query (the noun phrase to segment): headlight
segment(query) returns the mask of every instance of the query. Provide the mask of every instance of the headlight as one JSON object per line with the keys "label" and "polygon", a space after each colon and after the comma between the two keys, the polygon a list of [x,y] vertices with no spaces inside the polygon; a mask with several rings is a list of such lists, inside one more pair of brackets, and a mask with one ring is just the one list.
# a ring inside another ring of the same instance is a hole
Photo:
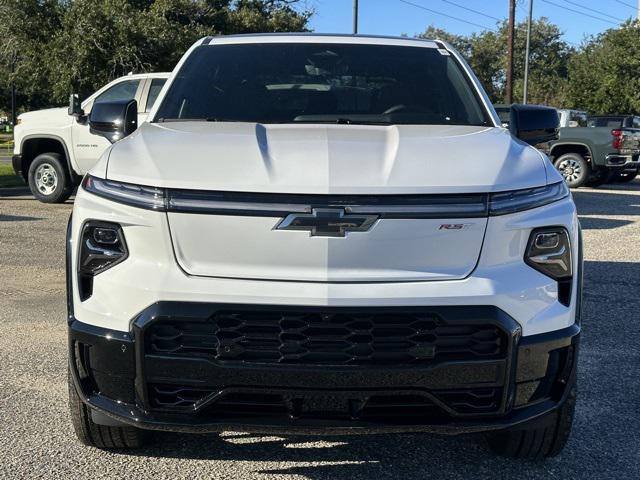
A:
{"label": "headlight", "polygon": [[99,196],[118,202],[137,207],[155,210],[163,210],[165,207],[165,201],[164,190],[157,188],[112,181],[98,178],[86,174],[81,186],[87,191]]}
{"label": "headlight", "polygon": [[495,193],[490,195],[489,206],[489,214],[493,216],[502,215],[526,210],[546,205],[560,200],[569,196],[569,190],[565,182],[563,181],[557,183],[535,188]]}
{"label": "headlight", "polygon": [[90,220],[84,224],[80,237],[78,264],[78,284],[80,297],[83,302],[92,295],[93,285],[93,277],[125,260],[128,256],[128,252],[121,226],[115,223]]}

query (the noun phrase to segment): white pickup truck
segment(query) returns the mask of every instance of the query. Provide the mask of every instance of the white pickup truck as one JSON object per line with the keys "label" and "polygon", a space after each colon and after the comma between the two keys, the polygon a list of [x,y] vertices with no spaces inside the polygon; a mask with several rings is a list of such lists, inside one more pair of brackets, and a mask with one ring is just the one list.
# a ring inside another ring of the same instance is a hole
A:
{"label": "white pickup truck", "polygon": [[99,159],[110,143],[106,138],[90,133],[86,119],[95,103],[135,99],[138,106],[138,123],[144,122],[169,73],[146,73],[144,74],[131,74],[115,79],[84,100],[81,105],[81,114],[71,115],[68,108],[55,108],[29,112],[19,115],[14,137],[15,143],[13,159],[13,168],[28,184],[33,194],[38,200],[48,203],[60,203],[66,201],[83,176]]}
{"label": "white pickup truck", "polygon": [[70,416],[79,439],[87,445],[104,449],[142,446],[150,430],[189,432],[243,431],[273,435],[308,434],[324,435],[404,432],[485,433],[494,452],[511,457],[541,458],[558,454],[569,438],[575,405],[581,305],[582,249],[577,211],[566,183],[544,154],[531,146],[557,138],[557,110],[531,105],[511,105],[509,130],[503,128],[482,86],[461,56],[442,41],[358,35],[260,34],[201,38],[180,60],[144,124],[137,128],[136,100],[96,104],[87,120],[90,129],[114,142],[79,186],[66,233]]}

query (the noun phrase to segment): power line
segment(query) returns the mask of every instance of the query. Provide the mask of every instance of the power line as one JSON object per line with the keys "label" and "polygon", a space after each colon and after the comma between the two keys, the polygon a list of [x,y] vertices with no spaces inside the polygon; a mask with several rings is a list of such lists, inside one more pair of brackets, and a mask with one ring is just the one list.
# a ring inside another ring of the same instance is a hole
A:
{"label": "power line", "polygon": [[517,1],[516,4],[516,9],[518,9],[526,15],[528,15],[528,11],[525,8],[521,3],[522,2]]}
{"label": "power line", "polygon": [[620,0],[616,0],[616,2],[623,5],[633,9],[636,10],[637,10],[637,6],[633,6],[633,5],[627,3]]}
{"label": "power line", "polygon": [[450,15],[434,10],[430,9],[418,4],[411,2],[407,0],[397,0],[400,2],[426,11],[431,13],[452,19],[458,21],[477,27],[484,29],[482,30],[487,30],[496,31],[495,29],[478,24]]}
{"label": "power line", "polygon": [[612,24],[617,26],[619,24],[618,23],[592,15],[561,5],[557,4],[549,0],[541,0],[546,3],[565,10],[581,15]]}
{"label": "power line", "polygon": [[624,22],[624,20],[610,15],[606,13],[589,7],[583,6],[581,4],[574,2],[570,0],[564,0],[564,2],[592,12],[607,17],[611,18],[620,22]]}
{"label": "power line", "polygon": [[453,5],[457,7],[471,12],[480,15],[494,20],[500,23],[503,19],[498,18],[473,9],[457,3],[450,0],[441,0],[444,2]]}

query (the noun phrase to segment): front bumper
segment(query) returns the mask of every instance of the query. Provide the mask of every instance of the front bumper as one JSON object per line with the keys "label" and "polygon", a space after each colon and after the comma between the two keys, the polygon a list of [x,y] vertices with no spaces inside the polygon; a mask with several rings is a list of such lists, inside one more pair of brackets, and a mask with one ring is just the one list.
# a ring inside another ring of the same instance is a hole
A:
{"label": "front bumper", "polygon": [[25,177],[24,176],[22,170],[22,155],[18,154],[19,155],[13,155],[12,158],[12,165],[13,169],[16,174],[16,175]]}
{"label": "front bumper", "polygon": [[[134,319],[131,333],[113,331],[85,324],[71,318],[69,331],[70,367],[77,390],[84,402],[95,411],[119,422],[147,429],[192,432],[206,432],[228,430],[256,432],[341,434],[422,431],[453,434],[510,428],[548,414],[561,406],[574,379],[580,331],[578,324],[554,332],[522,337],[520,325],[497,307],[429,307],[429,311],[450,326],[479,322],[499,329],[504,347],[497,356],[434,360],[414,365],[350,365],[268,364],[249,361],[221,361],[209,355],[159,354],[151,348],[152,336],[159,322],[179,322],[211,318],[215,311],[239,306],[160,301],[146,309]],[[348,309],[338,307],[310,313],[345,316],[353,313]],[[360,309],[357,314],[377,312],[381,309]],[[396,313],[405,314],[407,309],[393,308]]]}
{"label": "front bumper", "polygon": [[606,166],[619,172],[636,171],[640,170],[640,153],[636,153],[632,154],[610,154],[606,156]]}

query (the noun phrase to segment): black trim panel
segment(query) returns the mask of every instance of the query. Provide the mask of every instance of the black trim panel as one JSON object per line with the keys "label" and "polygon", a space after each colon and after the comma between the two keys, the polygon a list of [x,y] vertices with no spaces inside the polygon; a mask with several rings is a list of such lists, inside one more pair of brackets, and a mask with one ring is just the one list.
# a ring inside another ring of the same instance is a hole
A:
{"label": "black trim panel", "polygon": [[[149,307],[135,319],[133,333],[110,331],[73,320],[69,328],[70,363],[75,384],[83,401],[93,409],[123,423],[147,429],[192,432],[210,432],[231,429],[251,432],[341,434],[424,431],[450,434],[495,430],[513,427],[554,411],[563,404],[574,377],[580,328],[577,324],[563,330],[522,338],[517,324],[496,307],[434,307],[450,322],[457,320],[469,323],[469,318],[496,322],[512,333],[512,348],[507,359],[484,362],[446,362],[431,366],[402,368],[394,367],[355,368],[276,365],[225,365],[202,359],[147,357],[144,351],[144,330],[166,314],[177,320],[190,316],[207,314],[220,305],[171,302],[163,302]],[[331,416],[293,417],[256,414],[246,416],[222,415],[201,406],[197,411],[167,412],[154,409],[147,392],[148,385],[170,384],[196,389],[223,388],[203,400],[213,405],[220,398],[242,393],[252,398],[281,396],[285,398],[318,397],[323,401],[328,397],[367,398],[372,395],[421,395],[444,413],[429,417],[409,416],[403,420],[360,418],[350,420]],[[484,414],[460,414],[443,401],[439,394],[453,389],[504,389],[504,397],[499,410]],[[243,308],[266,308],[258,305]]]}
{"label": "black trim panel", "polygon": [[[195,363],[188,367],[177,362],[156,365],[155,373],[139,368],[139,330],[133,334],[111,331],[74,321],[69,327],[70,364],[77,389],[83,401],[93,409],[123,423],[146,429],[189,432],[211,432],[233,429],[237,431],[321,434],[349,434],[424,431],[451,434],[497,430],[514,427],[554,411],[562,405],[575,377],[576,353],[580,330],[577,325],[559,331],[523,338],[516,353],[511,354],[516,371],[509,375],[512,379],[507,408],[502,414],[452,416],[449,411],[443,415],[421,419],[411,416],[398,422],[369,419],[348,420],[330,417],[290,418],[286,416],[220,416],[183,411],[182,413],[155,411],[144,406],[145,400],[134,394],[134,379],[143,374],[143,380],[166,380],[175,374],[197,388],[206,384],[203,378],[212,367],[205,362]],[[235,386],[223,389],[224,395],[242,392],[251,395],[310,395],[335,393],[336,397],[362,392],[367,395],[411,394],[422,381],[436,387],[448,386],[465,380],[444,364],[442,373],[432,369],[356,369],[350,374],[343,369],[242,368],[216,368],[218,385],[224,380]],[[513,408],[516,378],[519,386],[539,382],[540,375],[549,377],[549,385],[557,376],[562,384],[553,396]],[[87,363],[98,386],[79,374],[78,345],[88,346]],[[467,381],[481,382],[489,388],[496,384],[495,373],[505,370],[499,369],[482,381],[482,375],[467,377]],[[313,378],[318,372],[332,376],[337,385],[320,384]],[[549,366],[554,358],[554,352],[564,352],[565,364],[553,370]],[[147,321],[153,322],[159,312],[157,306],[147,311]],[[438,389],[433,396],[426,390],[424,394],[438,405]],[[292,379],[308,380],[306,386],[290,384]],[[278,377],[289,384],[278,385]],[[392,383],[376,383],[384,378]],[[193,382],[184,376],[190,372]]]}
{"label": "black trim panel", "polygon": [[22,156],[23,155],[19,154],[17,155],[13,155],[12,158],[12,165],[13,169],[16,174],[16,175],[21,176],[24,178],[22,170]]}
{"label": "black trim panel", "polygon": [[171,212],[253,216],[281,217],[291,213],[309,213],[315,208],[342,208],[347,214],[374,214],[384,218],[483,218],[488,216],[488,194],[439,194],[417,195],[332,195],[224,192],[168,189],[167,211]]}
{"label": "black trim panel", "polygon": [[67,304],[67,320],[69,323],[73,321],[74,317],[73,290],[73,280],[72,257],[73,250],[72,241],[72,225],[73,213],[71,213],[68,220],[66,232],[65,251],[66,296]]}

